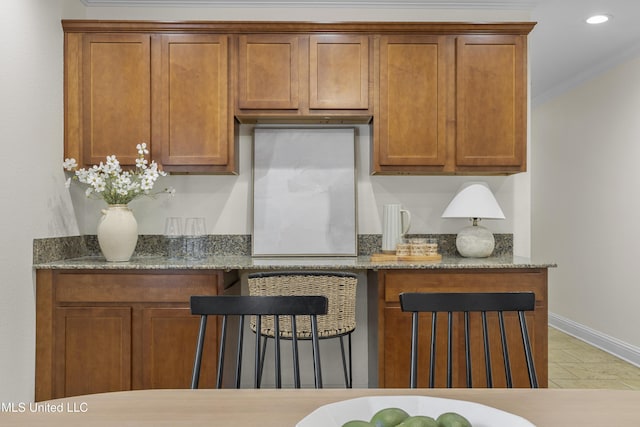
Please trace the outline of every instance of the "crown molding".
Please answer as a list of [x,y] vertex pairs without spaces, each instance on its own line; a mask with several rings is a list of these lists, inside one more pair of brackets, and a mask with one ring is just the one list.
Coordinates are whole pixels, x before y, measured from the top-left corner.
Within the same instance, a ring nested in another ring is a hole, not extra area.
[[291,7],[312,8],[325,7],[348,8],[394,8],[401,9],[405,8],[420,9],[478,9],[501,10],[532,10],[536,5],[535,1],[519,0],[477,1],[393,0],[80,0],[86,7],[200,7],[223,8],[274,8]]

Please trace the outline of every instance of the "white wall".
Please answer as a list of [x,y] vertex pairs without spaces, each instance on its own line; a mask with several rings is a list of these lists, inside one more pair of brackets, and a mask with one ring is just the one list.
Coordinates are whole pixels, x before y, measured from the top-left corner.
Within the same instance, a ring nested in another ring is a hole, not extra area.
[[[502,177],[374,176],[369,175],[370,130],[368,126],[358,126],[357,155],[358,183],[358,231],[362,234],[381,233],[382,205],[389,203],[400,203],[413,214],[410,233],[454,233],[467,224],[466,220],[441,219],[440,215],[461,184],[470,180],[481,179],[489,182],[508,219],[501,221],[487,221],[485,225],[495,232],[515,233],[520,255],[528,255],[528,190],[526,174],[507,177]],[[206,218],[209,234],[251,234],[252,185],[251,162],[252,126],[243,126],[241,130],[240,147],[240,174],[236,176],[189,176],[179,175],[163,178],[159,188],[170,185],[176,188],[176,195],[170,199],[164,196],[154,199],[138,199],[130,204],[138,219],[140,234],[162,234],[165,217],[170,216],[202,216]],[[94,234],[104,202],[85,198],[83,187],[74,185],[73,192],[81,234]],[[524,203],[523,218],[517,217],[518,203]],[[522,231],[516,228],[522,224]]]
[[[87,8],[87,19],[194,20],[249,20],[330,22],[351,21],[451,21],[472,22],[527,21],[530,17],[529,12],[518,10],[493,10],[489,8],[469,9],[438,9],[401,7],[397,9],[383,6],[379,8],[349,7],[332,7],[296,5],[294,0],[285,8],[269,7],[205,8],[195,6],[179,7],[93,7]],[[332,4],[338,5],[339,1]]]
[[61,16],[79,16],[77,2],[70,3],[63,0],[4,0],[0,6],[0,55],[2,62],[0,69],[0,124],[2,143],[0,153],[0,204],[2,211],[0,218],[0,267],[3,275],[0,281],[0,402],[25,401],[33,397],[34,378],[35,338],[34,282],[32,268],[32,238],[59,234],[63,230],[77,230],[58,163],[62,155],[63,128],[62,97],[63,38],[60,23]]
[[[366,10],[362,9],[298,8],[260,10],[252,9],[226,9],[170,8],[145,10],[137,8],[86,8],[77,0],[2,0],[0,7],[0,56],[3,60],[0,70],[0,127],[2,134],[0,181],[0,202],[3,209],[0,224],[0,265],[3,274],[0,286],[0,402],[28,401],[33,398],[35,345],[35,285],[32,268],[32,239],[94,232],[101,203],[84,200],[78,187],[72,189],[72,199],[64,186],[64,177],[61,166],[63,146],[63,35],[59,19],[227,19],[310,20],[444,20],[471,21],[528,20],[528,14],[520,11],[458,10],[445,11],[398,9]],[[141,200],[133,203],[142,234],[160,234],[165,216],[203,215],[208,219],[210,233],[250,234],[250,129],[244,128],[241,140],[241,174],[237,176],[182,176],[167,178],[179,191],[174,200]],[[465,223],[458,220],[441,220],[438,216],[460,184],[473,177],[372,177],[368,176],[369,136],[365,127],[359,142],[359,220],[361,233],[380,233],[380,209],[384,203],[399,202],[412,211],[415,223],[410,232],[419,233],[455,232]],[[528,255],[530,235],[529,212],[529,173],[509,177],[495,177],[488,179],[508,219],[489,223],[494,232],[514,232],[517,255]]]
[[639,212],[640,152],[640,53],[635,57],[582,85],[535,108],[532,114],[532,222],[533,229],[532,252],[558,262],[558,268],[550,270],[549,306],[558,323],[580,336],[618,353],[630,352],[625,356],[640,362],[640,337],[637,326],[640,321],[637,303],[640,299],[640,274],[638,267],[640,232]]

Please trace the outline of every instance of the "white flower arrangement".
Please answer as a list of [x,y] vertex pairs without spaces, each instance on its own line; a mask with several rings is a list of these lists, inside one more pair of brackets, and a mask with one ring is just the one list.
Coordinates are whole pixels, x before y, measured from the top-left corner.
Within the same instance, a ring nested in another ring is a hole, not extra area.
[[78,165],[74,158],[66,158],[62,165],[66,171],[75,172],[74,176],[66,180],[66,188],[70,187],[71,178],[88,185],[85,196],[104,200],[108,204],[127,204],[140,196],[154,196],[160,193],[167,193],[172,197],[176,190],[170,187],[156,193],[152,193],[153,186],[158,178],[168,174],[158,168],[157,162],[153,161],[149,165],[146,156],[149,152],[146,143],[136,145],[138,156],[135,169],[131,171],[123,170],[115,155],[107,156],[106,163],[101,162],[88,169],[77,169]]

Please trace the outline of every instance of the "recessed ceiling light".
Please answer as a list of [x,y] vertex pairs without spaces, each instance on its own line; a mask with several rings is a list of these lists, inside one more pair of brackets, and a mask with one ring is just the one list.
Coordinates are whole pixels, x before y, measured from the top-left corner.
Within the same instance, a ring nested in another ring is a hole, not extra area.
[[590,24],[599,24],[607,22],[610,18],[610,16],[608,15],[604,15],[600,14],[602,15],[594,15],[586,19],[586,22]]

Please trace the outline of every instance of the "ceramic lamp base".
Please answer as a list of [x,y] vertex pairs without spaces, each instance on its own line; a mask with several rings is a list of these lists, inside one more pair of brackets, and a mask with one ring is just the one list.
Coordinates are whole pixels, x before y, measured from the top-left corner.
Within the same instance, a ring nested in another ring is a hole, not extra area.
[[478,258],[483,258],[491,255],[495,246],[495,240],[493,234],[485,227],[477,225],[473,225],[464,228],[458,232],[456,240],[456,246],[458,251],[463,257]]

